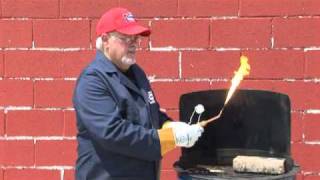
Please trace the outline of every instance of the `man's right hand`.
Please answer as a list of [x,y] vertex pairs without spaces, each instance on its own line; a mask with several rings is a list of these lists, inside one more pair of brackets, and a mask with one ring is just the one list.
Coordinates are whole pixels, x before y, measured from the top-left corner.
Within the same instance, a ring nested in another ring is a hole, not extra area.
[[176,146],[183,147],[192,147],[196,142],[202,134],[204,131],[203,127],[200,126],[200,124],[196,124],[190,125],[183,122],[172,122],[168,125],[173,129],[173,133],[175,141]]

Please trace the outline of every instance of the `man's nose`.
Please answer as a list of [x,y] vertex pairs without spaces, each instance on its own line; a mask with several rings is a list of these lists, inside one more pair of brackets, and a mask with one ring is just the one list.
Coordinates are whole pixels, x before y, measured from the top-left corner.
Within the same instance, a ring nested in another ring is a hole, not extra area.
[[134,49],[138,48],[140,44],[139,45],[136,41],[135,43],[131,43],[129,47],[129,49]]

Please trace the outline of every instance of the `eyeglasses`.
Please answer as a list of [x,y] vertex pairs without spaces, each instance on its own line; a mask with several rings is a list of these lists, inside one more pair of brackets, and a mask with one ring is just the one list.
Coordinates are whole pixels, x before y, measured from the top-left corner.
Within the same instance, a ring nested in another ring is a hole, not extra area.
[[132,36],[125,36],[117,34],[112,34],[112,36],[118,39],[122,42],[127,44],[131,44],[138,43],[140,41],[140,37],[136,35]]

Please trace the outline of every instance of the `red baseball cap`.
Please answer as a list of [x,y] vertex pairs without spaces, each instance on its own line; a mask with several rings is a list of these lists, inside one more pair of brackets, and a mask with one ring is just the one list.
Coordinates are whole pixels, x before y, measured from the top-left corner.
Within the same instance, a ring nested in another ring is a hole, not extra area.
[[128,35],[136,35],[149,36],[151,32],[150,29],[142,26],[137,23],[131,12],[124,8],[113,8],[108,11],[104,14],[102,16],[98,22],[97,26],[96,27],[96,34],[99,36],[104,33],[115,31]]

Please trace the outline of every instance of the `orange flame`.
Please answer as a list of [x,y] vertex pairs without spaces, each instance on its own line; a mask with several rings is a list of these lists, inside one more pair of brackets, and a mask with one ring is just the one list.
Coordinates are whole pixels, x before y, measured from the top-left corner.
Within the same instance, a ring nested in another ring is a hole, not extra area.
[[221,116],[225,106],[231,98],[235,91],[238,86],[245,76],[249,75],[250,70],[250,66],[248,63],[248,59],[247,57],[242,55],[240,58],[240,66],[238,70],[236,71],[234,76],[231,81],[231,86],[227,94],[227,98],[226,99],[223,107],[220,111],[219,114],[211,118],[204,121],[201,121],[200,124],[203,128],[204,127],[209,123],[214,121],[219,118]]
[[231,98],[234,93],[236,89],[239,85],[242,80],[243,80],[244,76],[245,76],[249,75],[250,71],[250,65],[248,63],[248,59],[247,57],[242,55],[240,58],[240,64],[241,64],[238,70],[236,71],[234,76],[231,81],[232,84],[228,92],[227,97],[224,104],[225,106]]

